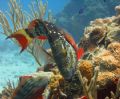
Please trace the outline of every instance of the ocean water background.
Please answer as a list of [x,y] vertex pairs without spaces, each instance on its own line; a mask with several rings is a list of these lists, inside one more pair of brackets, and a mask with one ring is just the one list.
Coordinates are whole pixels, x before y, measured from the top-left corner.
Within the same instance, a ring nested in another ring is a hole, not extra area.
[[[4,34],[0,33],[0,92],[6,85],[8,80],[14,81],[16,84],[19,77],[20,76],[25,74],[29,74],[30,73],[35,72],[38,67],[38,65],[30,54],[25,51],[21,54],[19,54],[20,48],[10,40],[5,40],[6,36]],[[60,2],[57,1],[59,0],[48,0],[48,9],[52,10],[53,14],[55,15],[63,10],[66,4],[68,4],[70,0],[60,0]],[[9,11],[8,4],[9,0],[0,0],[0,11],[4,12]],[[25,10],[29,11],[28,8],[28,7],[33,0],[21,0],[22,5]],[[2,31],[2,29],[0,26],[0,31]],[[47,0],[43,0],[44,3]]]

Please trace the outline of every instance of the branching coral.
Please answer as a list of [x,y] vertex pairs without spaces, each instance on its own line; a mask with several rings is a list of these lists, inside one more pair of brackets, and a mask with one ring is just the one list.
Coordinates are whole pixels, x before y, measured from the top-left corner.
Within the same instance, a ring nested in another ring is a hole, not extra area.
[[7,83],[7,85],[8,86],[4,87],[4,89],[0,95],[0,99],[11,99],[12,96],[14,91],[15,91],[15,87],[16,88],[14,83],[13,82],[9,80]]
[[89,98],[87,99],[96,99],[97,98],[96,94],[97,95],[96,91],[97,93],[97,87],[96,83],[98,75],[99,69],[99,67],[96,67],[95,70],[94,75],[90,81],[89,86],[88,84],[88,80],[85,78],[83,78],[80,72],[81,71],[77,71],[79,77],[79,81],[80,80],[83,87],[84,94]]

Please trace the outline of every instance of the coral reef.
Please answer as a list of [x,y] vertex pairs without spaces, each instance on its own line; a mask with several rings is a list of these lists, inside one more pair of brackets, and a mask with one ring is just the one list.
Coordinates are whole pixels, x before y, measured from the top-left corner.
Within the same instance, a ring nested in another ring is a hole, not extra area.
[[83,60],[79,62],[79,66],[78,66],[80,71],[83,77],[84,76],[85,77],[90,81],[91,77],[92,78],[94,70],[93,72],[93,63],[92,65],[91,61],[87,60]]
[[[44,66],[48,67],[52,64],[46,64],[35,73],[28,75],[21,76],[16,88],[9,87],[6,89],[5,87],[5,94],[11,94],[5,96],[11,97],[14,99],[70,99],[74,99],[78,98],[83,99],[83,98],[94,99],[110,99],[108,98],[118,99],[120,96],[120,68],[119,70],[120,64],[120,21],[120,10],[118,5],[116,8],[117,13],[116,16],[105,18],[104,19],[100,18],[90,22],[90,26],[86,27],[82,38],[78,46],[81,47],[85,50],[85,54],[82,59],[78,60],[77,55],[78,48],[74,44],[73,39],[68,35],[71,39],[65,38],[64,31],[60,31],[57,27],[48,21],[43,21],[40,19],[34,20],[25,28],[28,29],[33,24],[33,30],[37,29],[41,30],[36,26],[40,25],[43,26],[43,33],[45,32],[48,38],[50,45],[51,51],[47,51],[41,47],[43,43],[36,41],[33,42],[31,46],[29,46],[28,51],[31,52],[34,57],[39,64],[38,59],[39,54],[41,51],[43,55],[48,55],[50,59],[52,59],[55,66],[45,69]],[[39,10],[42,9],[44,10],[39,13],[35,11],[33,4],[32,6],[33,18],[43,17],[44,13],[45,13],[46,5],[43,5],[41,1]],[[6,35],[10,34],[12,31],[9,26],[7,20],[3,14],[3,13],[0,14],[5,22],[3,22],[3,27],[4,31],[7,30]],[[14,31],[15,32],[20,28],[18,27],[24,25],[17,21],[13,19]],[[12,8],[11,13],[16,12],[16,16],[18,13],[12,9],[18,4],[11,0]],[[72,44],[70,41],[68,40],[72,40]],[[37,55],[36,52],[40,52]],[[52,55],[50,54],[52,50]],[[48,63],[50,61],[46,60]],[[87,0],[84,2],[88,2]],[[4,95],[4,91],[2,94]],[[20,19],[22,18],[17,17]],[[25,20],[22,21],[26,22]],[[34,47],[35,44],[35,49]],[[18,8],[21,11],[22,11]]]
[[[100,67],[100,71],[98,75],[97,82],[98,86],[99,84],[98,93],[98,98],[96,99],[104,99],[106,95],[107,96],[106,99],[108,98],[109,99],[108,97],[112,97],[114,99],[118,98],[119,95],[115,96],[117,94],[113,94],[116,93],[117,85],[120,74],[120,68],[119,70],[120,64],[120,38],[119,17],[119,13],[118,13],[120,10],[118,5],[116,8],[117,13],[116,16],[109,17],[107,18],[100,18],[90,22],[90,26],[86,27],[84,33],[83,37],[80,42],[79,45],[79,47],[83,47],[86,51],[87,56],[86,54],[85,58],[89,59],[90,62],[91,60],[93,64],[93,68],[94,66],[98,66]],[[85,74],[83,75],[87,76],[87,74]]]

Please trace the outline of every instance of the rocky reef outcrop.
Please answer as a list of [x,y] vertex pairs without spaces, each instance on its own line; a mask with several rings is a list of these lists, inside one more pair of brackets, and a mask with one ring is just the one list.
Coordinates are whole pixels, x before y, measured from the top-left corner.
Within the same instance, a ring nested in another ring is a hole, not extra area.
[[77,1],[71,0],[61,13],[57,15],[57,19],[56,23],[63,28],[64,28],[69,31],[68,32],[72,33],[72,34],[77,41],[79,41],[80,37],[84,31],[84,28],[89,25],[89,22],[95,19],[99,18],[103,18],[107,16],[111,16],[115,14],[115,9],[114,11],[115,6],[119,5],[120,3],[120,1],[118,0],[75,0]]
[[[79,47],[83,47],[86,51],[87,53],[88,54],[84,56],[85,60],[87,58],[93,64],[93,68],[97,66],[99,66],[100,69],[97,80],[97,84],[99,85],[98,92],[98,99],[103,99],[107,96],[111,97],[109,96],[111,95],[110,93],[112,90],[115,94],[116,93],[117,85],[120,75],[120,26],[119,22],[120,18],[120,12],[119,14],[120,9],[119,8],[120,6],[117,6],[115,9],[117,13],[116,14],[115,16],[104,18],[100,18],[90,22],[90,27],[89,25],[86,29],[85,27],[84,35],[79,44]],[[90,73],[84,73],[88,79],[89,74]],[[91,71],[91,75],[93,72],[94,71]],[[86,65],[88,68],[87,64],[86,62]],[[119,96],[118,94],[117,98]]]

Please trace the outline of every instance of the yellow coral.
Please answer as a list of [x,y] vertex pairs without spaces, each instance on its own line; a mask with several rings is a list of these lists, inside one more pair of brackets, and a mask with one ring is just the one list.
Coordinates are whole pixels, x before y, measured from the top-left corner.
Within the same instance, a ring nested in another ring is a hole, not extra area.
[[56,73],[53,77],[52,76],[49,84],[48,87],[51,87],[49,88],[53,90],[57,88],[59,88],[57,87],[61,84],[59,83],[62,82],[64,80],[62,76],[58,73]]

